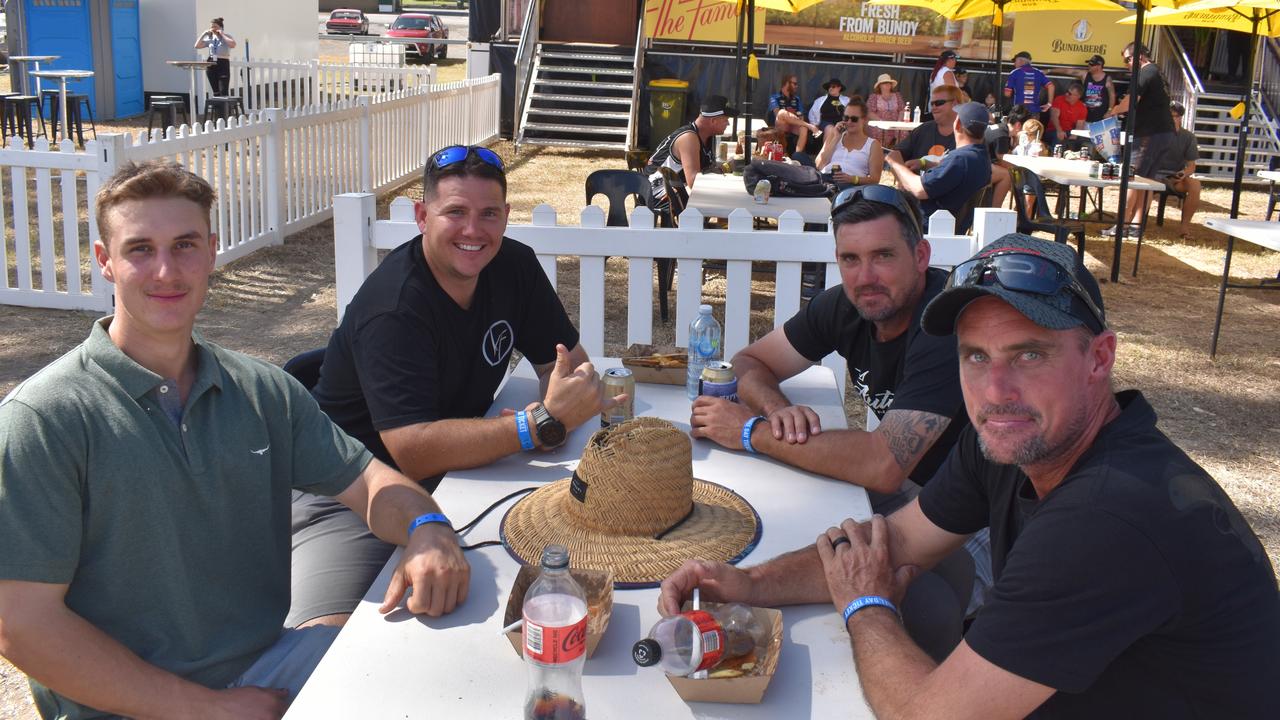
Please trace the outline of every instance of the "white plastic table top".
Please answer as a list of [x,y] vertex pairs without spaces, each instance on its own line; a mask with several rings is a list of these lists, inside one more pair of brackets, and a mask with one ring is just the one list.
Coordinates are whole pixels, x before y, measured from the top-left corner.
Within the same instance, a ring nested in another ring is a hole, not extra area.
[[1258,177],[1262,179],[1274,182],[1280,181],[1280,171],[1270,170],[1262,170],[1257,173]]
[[888,130],[912,130],[924,123],[921,121],[898,121],[870,120],[867,124],[871,127]]
[[[499,630],[518,565],[502,547],[488,547],[466,553],[472,569],[469,598],[461,608],[443,618],[416,617],[401,608],[384,617],[376,611],[400,552],[395,553],[289,710],[289,719],[428,717],[498,718],[520,715],[526,684],[526,667]],[[784,608],[784,642],[778,668],[761,705],[731,705],[683,702],[659,670],[638,668],[630,658],[630,648],[657,620],[657,589],[616,591],[610,624],[594,656],[587,662],[583,682],[589,716],[595,720],[635,718],[640,711],[653,718],[872,718],[863,698],[840,615],[828,604]],[[763,519],[761,542],[742,564],[752,565],[813,542],[819,532],[847,517],[864,520],[871,515],[866,491],[850,484],[802,472],[761,457],[725,450],[704,439],[693,441],[694,476],[728,486],[749,500]],[[468,521],[492,502],[514,490],[567,477],[597,423],[591,421],[574,431],[561,449],[551,453],[512,456],[485,468],[448,473],[435,495],[456,525]],[[814,407],[826,429],[847,427],[843,408],[831,371],[818,365],[786,382],[783,389],[794,401]],[[635,414],[665,417],[687,432],[689,405],[682,386],[638,385]],[[522,407],[536,397],[538,385],[529,364],[522,362],[500,391],[489,414],[496,415],[503,407]],[[495,511],[464,539],[470,543],[496,538],[505,507]],[[612,359],[600,359],[600,368],[618,364]]]
[[825,198],[771,197],[767,203],[761,204],[755,202],[753,197],[746,189],[741,175],[699,174],[689,195],[687,206],[698,208],[705,217],[727,217],[734,209],[743,208],[755,217],[776,219],[787,209],[796,210],[803,218],[805,222],[827,224],[830,218],[831,202]]
[[[1028,169],[1043,177],[1060,184],[1089,187],[1119,187],[1121,180],[1090,177],[1089,172],[1091,163],[1086,160],[1072,160],[1063,158],[1030,156],[1007,154],[1002,158],[1011,164]],[[1146,177],[1134,175],[1130,177],[1128,186],[1130,190],[1161,191],[1165,189],[1164,183]]]
[[1280,222],[1273,222],[1261,220],[1248,220],[1237,218],[1210,217],[1204,220],[1204,226],[1237,238],[1275,251],[1280,251]]

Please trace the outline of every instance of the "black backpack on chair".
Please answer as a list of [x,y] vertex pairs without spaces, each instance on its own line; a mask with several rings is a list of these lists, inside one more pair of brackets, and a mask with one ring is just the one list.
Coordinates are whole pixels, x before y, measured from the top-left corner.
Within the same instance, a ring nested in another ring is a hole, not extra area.
[[780,197],[832,197],[835,192],[835,185],[824,180],[821,174],[813,167],[757,158],[753,158],[743,173],[744,184],[748,192],[753,192],[756,185],[760,180],[768,179],[772,187],[771,194]]

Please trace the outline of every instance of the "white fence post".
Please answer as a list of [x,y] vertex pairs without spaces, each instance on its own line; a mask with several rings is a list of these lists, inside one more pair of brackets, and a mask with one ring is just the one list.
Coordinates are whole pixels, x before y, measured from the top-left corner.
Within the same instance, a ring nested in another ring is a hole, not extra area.
[[992,208],[976,208],[973,223],[973,232],[976,244],[978,248],[984,247],[1004,235],[1016,231],[1017,221],[1017,214],[1011,210]]
[[[117,171],[125,145],[126,135],[113,133],[100,136],[97,140],[97,172],[86,172],[86,192],[88,204],[88,220],[90,244],[91,248],[102,239],[96,221],[96,196],[99,188],[109,180]],[[95,257],[90,264],[92,269],[91,278],[92,295],[102,299],[104,309],[110,309],[114,303],[114,286],[103,277]]]
[[362,192],[374,192],[372,160],[373,154],[371,112],[372,98],[367,95],[361,95],[355,99],[360,110],[359,125],[360,187]]
[[334,196],[334,241],[336,301],[338,321],[342,320],[345,308],[377,264],[377,252],[372,241],[372,234],[376,208],[376,195],[369,193],[348,193]]
[[277,108],[269,108],[261,111],[261,121],[266,124],[267,133],[264,139],[264,173],[262,190],[265,195],[266,220],[267,230],[270,236],[269,243],[275,245],[283,244],[283,211],[285,180],[285,173],[282,158],[284,135],[281,119],[281,110]]

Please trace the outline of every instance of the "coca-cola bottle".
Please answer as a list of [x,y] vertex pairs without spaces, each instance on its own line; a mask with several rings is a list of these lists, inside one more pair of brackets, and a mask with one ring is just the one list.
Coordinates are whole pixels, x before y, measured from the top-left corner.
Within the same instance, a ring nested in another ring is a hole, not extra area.
[[731,603],[709,610],[693,610],[658,620],[647,637],[633,645],[633,660],[639,665],[645,667],[657,665],[669,675],[689,676],[697,672],[712,669],[728,660],[750,653],[765,638],[765,628],[757,621],[750,608],[740,603]]
[[529,669],[529,681],[524,714],[525,720],[585,720],[585,707],[581,681],[585,659],[588,611],[583,590],[569,573],[569,554],[563,545],[546,546],[542,558],[542,572],[526,593],[523,605],[523,652]]

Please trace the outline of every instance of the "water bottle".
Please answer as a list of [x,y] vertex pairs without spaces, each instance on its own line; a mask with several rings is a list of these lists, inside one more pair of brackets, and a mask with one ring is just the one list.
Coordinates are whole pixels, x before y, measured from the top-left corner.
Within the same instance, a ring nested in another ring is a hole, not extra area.
[[754,191],[754,201],[759,204],[767,204],[770,196],[772,187],[770,182],[767,178],[763,178],[757,182]]
[[905,122],[909,121],[911,116],[911,105],[909,102],[905,102],[903,108],[901,120]]
[[749,607],[734,602],[711,610],[693,610],[659,620],[653,627],[648,636],[633,645],[633,660],[641,667],[658,666],[669,675],[684,676],[711,669],[729,660],[752,652],[765,639],[766,629],[756,619]]
[[585,659],[588,610],[583,590],[568,572],[569,562],[568,551],[563,545],[546,546],[543,554],[541,574],[526,593],[523,605],[523,640],[524,656],[529,668],[529,680],[524,712],[524,720],[585,720],[585,706],[581,681]]
[[912,109],[912,122],[920,123],[921,118],[921,110],[919,104]]
[[722,330],[720,325],[713,315],[711,305],[702,304],[699,309],[699,314],[691,323],[689,329],[686,389],[688,398],[692,400],[698,397],[700,380],[707,361],[722,359],[721,340]]

